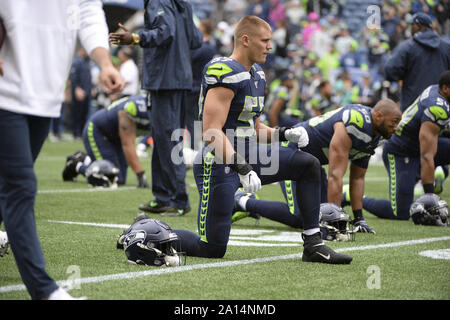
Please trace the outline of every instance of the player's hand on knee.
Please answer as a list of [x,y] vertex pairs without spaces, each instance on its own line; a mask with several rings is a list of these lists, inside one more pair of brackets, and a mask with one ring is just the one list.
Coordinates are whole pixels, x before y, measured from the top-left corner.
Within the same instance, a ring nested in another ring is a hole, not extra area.
[[239,178],[245,193],[254,193],[260,190],[261,188],[261,181],[255,171],[251,170],[251,171],[244,175],[239,174]]
[[309,137],[307,132],[305,128],[300,126],[293,128],[287,129],[284,131],[284,135],[287,140],[292,142],[297,143],[299,148],[307,146],[309,142]]
[[281,127],[278,129],[280,142],[281,141],[289,141],[298,144],[298,148],[301,148],[307,146],[309,142],[309,137],[307,132],[305,128],[300,126],[299,127],[291,128],[285,127]]
[[237,172],[239,177],[240,181],[245,193],[254,193],[261,189],[261,181],[256,173],[253,169],[251,165],[247,163],[243,157],[236,153],[234,153],[231,158],[231,162],[229,166],[233,171]]

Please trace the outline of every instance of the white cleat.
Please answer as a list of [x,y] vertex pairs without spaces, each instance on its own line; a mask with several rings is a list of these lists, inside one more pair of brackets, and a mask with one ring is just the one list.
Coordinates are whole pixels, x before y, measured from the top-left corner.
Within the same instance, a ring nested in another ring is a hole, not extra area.
[[59,288],[52,292],[45,300],[87,300],[87,297],[78,297],[80,298],[73,297],[66,291],[63,289],[59,287]]
[[0,231],[0,257],[4,257],[2,256],[9,253],[9,243],[7,233],[3,231]]

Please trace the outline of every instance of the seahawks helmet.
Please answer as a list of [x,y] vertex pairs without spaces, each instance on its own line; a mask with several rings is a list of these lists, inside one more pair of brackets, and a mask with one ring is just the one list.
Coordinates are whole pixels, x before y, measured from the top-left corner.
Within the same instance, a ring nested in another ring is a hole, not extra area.
[[348,227],[350,219],[349,215],[340,207],[335,204],[331,203],[322,203],[320,206],[320,212],[319,216],[320,230],[322,234],[322,239],[330,241],[347,241],[354,240],[355,233],[351,230]]
[[111,161],[107,160],[96,160],[90,164],[86,171],[85,175],[89,184],[95,187],[101,187],[116,188],[117,186],[118,177],[120,170],[116,167],[114,165]]
[[160,220],[150,218],[145,214],[141,213],[135,219],[133,224],[119,236],[116,247],[119,249],[124,249],[127,258],[130,263],[151,266],[178,266],[182,264],[181,258],[183,254],[175,249],[179,244],[179,238],[166,223]]
[[415,200],[412,204],[410,208],[410,215],[415,225],[420,225],[447,226],[449,219],[448,206],[445,200],[441,199],[437,194],[427,193],[421,196]]

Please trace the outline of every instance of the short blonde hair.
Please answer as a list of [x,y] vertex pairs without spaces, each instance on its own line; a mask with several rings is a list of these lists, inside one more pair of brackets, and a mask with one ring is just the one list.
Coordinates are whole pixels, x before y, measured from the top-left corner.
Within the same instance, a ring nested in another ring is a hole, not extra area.
[[270,25],[264,20],[256,16],[250,15],[251,16],[246,16],[240,19],[237,24],[235,28],[234,34],[234,38],[235,46],[239,43],[239,41],[243,35],[254,36],[257,32],[259,28],[264,27],[271,30]]

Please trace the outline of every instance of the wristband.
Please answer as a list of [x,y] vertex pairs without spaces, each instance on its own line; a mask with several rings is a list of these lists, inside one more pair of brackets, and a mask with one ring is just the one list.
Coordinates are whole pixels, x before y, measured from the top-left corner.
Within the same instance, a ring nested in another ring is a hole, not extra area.
[[353,212],[354,218],[358,220],[363,218],[363,216],[362,209],[356,209],[358,210],[353,210]]
[[231,168],[231,169],[241,175],[245,175],[252,171],[252,166],[247,163],[246,163],[245,159],[240,156],[239,154],[235,153],[234,153],[231,158],[232,163],[227,165]]
[[132,45],[134,45],[139,44],[140,40],[140,36],[138,34],[134,33],[131,34],[132,38]]
[[425,193],[434,193],[434,187],[433,183],[429,183],[427,184],[423,184],[423,188]]
[[280,127],[275,130],[278,130],[279,134],[279,141],[288,141],[288,140],[285,136],[285,131],[289,129],[291,129],[291,127]]

